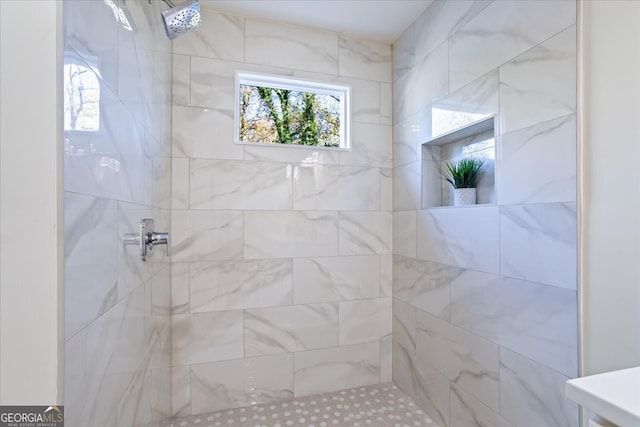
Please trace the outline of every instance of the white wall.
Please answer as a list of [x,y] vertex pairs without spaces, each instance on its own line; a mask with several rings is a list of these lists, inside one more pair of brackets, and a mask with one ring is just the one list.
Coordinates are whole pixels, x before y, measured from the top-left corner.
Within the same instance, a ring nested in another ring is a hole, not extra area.
[[52,1],[1,1],[0,5],[1,27],[0,64],[1,88],[0,133],[1,147],[0,188],[1,192],[0,215],[0,301],[0,405],[41,405],[62,403],[62,334],[62,299],[61,237],[61,118],[60,60],[62,27],[60,3]]
[[582,1],[582,33],[583,117],[581,129],[583,133],[581,238],[582,374],[586,375],[640,365],[640,103],[640,3],[636,1]]

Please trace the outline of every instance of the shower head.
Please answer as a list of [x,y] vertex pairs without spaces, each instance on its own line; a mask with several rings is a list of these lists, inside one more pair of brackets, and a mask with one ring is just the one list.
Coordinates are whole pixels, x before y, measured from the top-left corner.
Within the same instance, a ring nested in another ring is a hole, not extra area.
[[198,27],[201,23],[200,5],[198,0],[188,0],[176,6],[169,0],[162,0],[172,8],[161,13],[167,36],[172,40],[181,35],[189,31]]

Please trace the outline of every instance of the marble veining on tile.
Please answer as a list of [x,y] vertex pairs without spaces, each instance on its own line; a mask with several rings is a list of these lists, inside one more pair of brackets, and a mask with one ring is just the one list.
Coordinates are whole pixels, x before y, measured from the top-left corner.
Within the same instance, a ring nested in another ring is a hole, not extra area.
[[[411,24],[398,38],[394,43],[392,49],[392,65],[393,79],[394,83],[401,77],[410,71],[414,64],[415,39],[414,35],[415,31],[415,25]],[[394,101],[394,111],[397,105]]]
[[340,151],[340,164],[345,165],[355,165],[390,168],[393,164],[392,159],[392,148],[391,139],[392,127],[388,125],[383,125],[353,122],[351,129],[351,151]]
[[230,110],[234,108],[235,98],[235,74],[237,69],[242,69],[243,64],[239,62],[234,62],[198,57],[191,57],[190,76],[190,106],[207,107]]
[[65,243],[65,304],[68,308],[65,312],[65,338],[69,338],[115,305],[118,297],[118,261],[117,252],[119,248],[116,238],[117,228],[117,203],[111,200],[96,198],[67,192],[64,197],[65,209],[65,229],[64,233]]
[[380,294],[381,268],[379,255],[365,255],[363,256],[307,258],[294,258],[293,263],[293,291],[295,304],[302,304],[372,298],[377,298]]
[[398,255],[416,258],[417,237],[416,220],[416,211],[399,211],[397,210],[393,212],[393,254]]
[[497,411],[499,407],[499,378],[498,371],[499,349],[498,345],[421,311],[416,310],[416,353],[417,357],[428,363],[447,376],[452,383],[467,391],[491,408]]
[[[157,363],[158,359],[152,360],[151,355],[156,354],[160,356],[166,343],[160,331],[155,332],[153,340],[145,340],[145,313],[146,297],[144,287],[139,287],[93,323],[65,343],[65,360],[75,369],[65,368],[65,387],[68,397],[79,405],[67,414],[67,420],[80,425],[88,422],[94,425],[115,425],[122,422],[128,425],[148,423],[168,416],[160,407],[155,409],[154,404],[167,405],[165,398],[170,398],[170,380],[165,383],[163,376],[165,371],[170,375],[169,371],[163,368],[154,370],[156,376],[152,375],[151,363]],[[153,380],[158,386],[169,387],[163,391],[154,389]]]
[[449,94],[449,77],[447,72],[449,67],[449,52],[448,45],[445,41],[427,55],[421,58],[416,57],[414,66],[411,72],[411,79],[410,84],[405,93],[400,95],[406,95],[409,97],[404,100],[399,99],[400,102],[413,102],[412,109],[408,111],[411,113],[417,112],[421,109],[430,104],[433,99],[438,99]]
[[[573,290],[577,290],[577,228],[576,203],[554,203],[552,204],[540,204],[505,206],[500,207],[500,234],[501,254],[500,267],[503,275]],[[521,244],[527,242],[526,246]]]
[[418,160],[418,148],[419,144],[416,120],[416,115],[412,115],[402,120],[398,120],[394,121],[392,132],[393,142],[393,163],[394,167],[400,166],[409,163],[414,162]]
[[574,83],[576,74],[576,27],[573,26],[500,67],[500,106],[504,132],[509,132],[572,113],[576,112],[576,87]]
[[195,31],[190,31],[176,39],[173,44],[173,53],[211,58],[223,59],[235,61],[242,61],[244,58],[244,42],[245,20],[243,17],[224,14],[202,8],[201,12],[202,20],[207,25],[202,25]]
[[198,211],[174,210],[172,217],[172,246],[173,260],[180,261],[188,260],[192,261],[233,259],[242,257],[242,237],[243,217],[242,212],[232,211]]
[[[338,216],[336,212],[324,211],[245,211],[244,216],[244,259],[332,256],[338,255]],[[269,224],[268,228],[263,224]]]
[[235,311],[213,312],[189,314],[181,314],[172,316],[172,364],[176,366],[239,358],[243,356],[243,311]]
[[348,387],[370,385],[380,383],[380,341],[374,342],[298,352],[294,353],[294,376],[295,396],[304,396],[321,392],[334,391]]
[[457,31],[450,39],[450,68],[451,90],[456,89],[509,60],[575,23],[576,15],[576,4],[572,1],[560,2],[494,2]]
[[380,95],[379,99],[380,103],[380,113],[379,122],[380,124],[393,125],[393,118],[392,120],[393,111],[392,100],[393,102],[392,91],[392,84],[388,83],[384,83],[380,82]]
[[417,58],[421,58],[430,52],[441,43],[446,40],[465,24],[488,6],[492,0],[458,0],[454,1],[435,1],[415,20],[415,53]]
[[435,369],[419,359],[408,349],[394,343],[393,358],[393,377],[398,387],[410,396],[438,426],[448,426],[450,417],[449,391],[450,387],[449,380]]
[[392,79],[391,72],[391,48],[389,45],[377,42],[339,37],[339,74],[345,76],[356,77],[371,80],[390,83]]
[[171,159],[172,168],[171,175],[171,209],[189,209],[189,158],[177,158],[175,157]]
[[392,251],[392,213],[380,211],[378,212],[339,212],[339,237],[340,255],[388,254]]
[[447,199],[448,194],[444,190],[449,190],[445,183],[441,177],[441,172],[444,162],[442,160],[442,147],[438,146],[423,145],[421,150],[422,154],[422,197],[421,204],[422,208],[428,208],[452,205]]
[[172,103],[174,104],[186,106],[190,105],[190,79],[191,61],[189,56],[185,55],[173,54],[172,65]]
[[393,298],[392,307],[392,332],[394,344],[404,347],[410,354],[415,354],[416,343],[416,339],[415,335],[416,331],[416,309],[412,306],[396,298]]
[[226,410],[250,405],[293,398],[293,353],[282,354],[191,365],[191,414],[196,415],[226,409]]
[[394,260],[394,267],[393,296],[398,299],[421,310],[447,320],[450,316],[450,299],[451,277],[450,267],[436,263],[395,255]]
[[314,304],[267,308],[245,310],[244,319],[244,331],[245,357],[262,355],[291,352],[338,346],[338,305],[334,303],[324,303],[322,304]]
[[339,333],[340,345],[345,345],[369,342],[383,339],[391,335],[392,329],[392,299],[389,297],[375,299],[339,302],[339,321],[340,329]]
[[569,378],[533,362],[513,352],[502,349],[500,356],[501,398],[500,406],[503,417],[516,425],[543,425],[553,427],[577,427],[579,423],[579,416],[578,405],[568,399],[564,394],[564,385]]
[[191,313],[199,312],[218,311],[286,305],[292,303],[292,265],[291,260],[235,260],[208,262],[193,262],[189,264],[188,282],[188,299]]
[[393,192],[394,210],[419,210],[421,202],[421,173],[422,161],[416,161],[395,168],[394,173]]
[[438,209],[419,211],[417,219],[418,240],[417,250],[418,258],[443,264],[452,265],[493,273],[497,273],[499,269],[499,243],[498,239],[499,213],[497,207],[475,207],[466,209]]
[[391,85],[374,81],[357,78],[341,77],[333,79],[338,84],[345,84],[351,86],[351,111],[353,124],[360,123],[381,124],[390,125],[385,122],[385,115],[391,114],[390,110],[385,112],[385,108],[391,109]]
[[174,157],[181,157],[219,159],[228,159],[243,160],[243,146],[234,143],[234,129],[233,110],[229,109],[199,108],[174,105],[172,111],[172,145]]
[[[171,268],[169,263],[154,263],[152,268],[153,272],[153,276],[144,283],[145,289],[145,294],[147,298],[147,305],[144,311],[151,315],[150,323],[160,322],[161,320],[167,323],[157,326],[169,330],[169,316],[171,313]],[[150,328],[151,334],[153,334],[153,328]],[[168,352],[162,352],[162,354],[168,355]],[[153,354],[152,358],[157,356]]]
[[293,207],[297,210],[314,210],[318,209],[331,210],[377,210],[380,206],[380,189],[379,170],[375,168],[351,166],[309,165],[294,165],[293,178]]
[[[325,73],[339,75],[338,64],[339,51],[337,34],[287,24],[266,22],[250,19],[245,19],[245,60],[249,63],[284,67]],[[281,56],[280,52],[288,52]]]
[[482,273],[465,270],[453,272],[452,289],[451,318],[452,323],[526,356],[542,364],[572,377],[577,374],[577,299],[575,291]]
[[490,409],[479,400],[463,390],[459,387],[452,385],[451,390],[451,427],[462,427],[466,426],[477,427],[483,427],[487,426],[498,427],[513,427],[513,425],[507,421],[496,412]]
[[192,159],[190,167],[190,209],[263,209],[267,210],[290,209],[292,205],[292,165],[284,163],[220,160],[212,160]]
[[[498,168],[498,202],[503,205],[527,203],[571,202],[576,200],[576,117],[572,114],[505,135],[502,140],[502,153]],[[545,168],[535,167],[544,161]],[[553,151],[553,156],[548,155]]]
[[380,168],[380,210],[390,212],[393,210],[393,190],[394,172],[392,168]]
[[392,335],[389,335],[380,341],[380,382],[383,383],[392,381],[393,372],[392,370],[393,366],[392,364],[393,342]]
[[391,297],[393,293],[393,254],[384,254],[380,256],[380,291],[379,293],[381,297]]
[[448,47],[446,43],[442,43],[439,47],[423,58],[416,62],[412,69],[397,80],[394,85],[393,100],[395,108],[394,115],[394,119],[399,121],[404,119],[417,112],[430,103],[432,99],[436,99],[447,95],[449,90],[448,63]]
[[171,371],[172,411],[172,416],[177,417],[184,417],[191,414],[190,373],[190,366],[173,366]]
[[171,314],[184,314],[189,312],[189,262],[175,262],[171,264]]

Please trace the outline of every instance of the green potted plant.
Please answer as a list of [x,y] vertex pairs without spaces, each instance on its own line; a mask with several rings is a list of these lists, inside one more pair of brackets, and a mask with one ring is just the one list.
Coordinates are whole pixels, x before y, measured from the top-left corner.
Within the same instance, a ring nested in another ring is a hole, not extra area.
[[451,184],[454,190],[454,204],[455,206],[476,204],[476,187],[484,161],[472,158],[465,158],[458,161],[447,163],[445,168],[442,172],[443,179]]

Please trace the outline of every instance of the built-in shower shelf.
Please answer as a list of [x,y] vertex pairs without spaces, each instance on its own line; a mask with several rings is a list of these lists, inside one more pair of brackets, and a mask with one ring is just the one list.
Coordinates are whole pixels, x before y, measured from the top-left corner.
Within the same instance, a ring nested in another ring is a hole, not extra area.
[[422,209],[453,207],[453,189],[449,183],[442,179],[441,171],[445,168],[447,163],[456,162],[465,158],[477,158],[483,160],[484,165],[480,173],[477,189],[477,204],[467,207],[495,205],[495,116],[490,116],[428,140],[422,144]]

